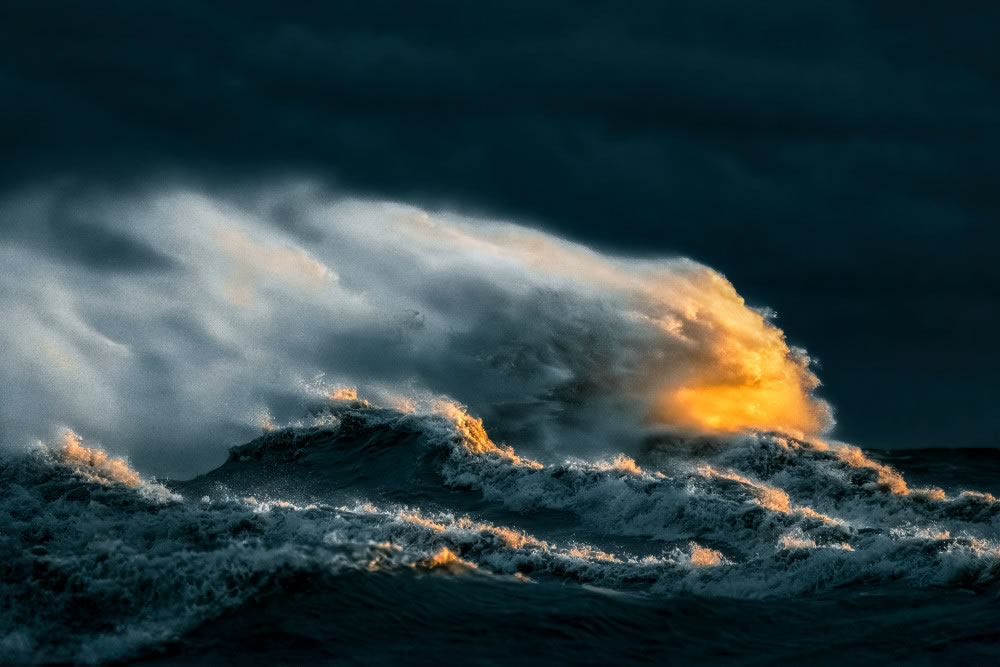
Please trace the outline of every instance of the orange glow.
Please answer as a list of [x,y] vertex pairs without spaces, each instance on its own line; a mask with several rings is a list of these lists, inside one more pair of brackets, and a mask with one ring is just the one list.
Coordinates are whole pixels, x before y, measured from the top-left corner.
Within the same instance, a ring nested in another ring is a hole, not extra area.
[[339,387],[328,392],[328,397],[330,400],[345,401],[357,401],[358,397],[356,389],[345,387]]
[[494,454],[516,466],[538,469],[544,467],[539,463],[530,459],[516,455],[510,446],[498,446],[490,439],[482,425],[482,420],[469,416],[461,405],[452,401],[442,399],[433,402],[433,411],[451,420],[462,437],[464,448],[471,453],[478,454]]
[[748,307],[732,285],[721,275],[705,267],[694,267],[679,274],[655,277],[643,289],[644,298],[655,304],[650,310],[663,312],[654,321],[672,340],[684,343],[688,348],[686,372],[678,376],[670,375],[670,380],[660,387],[652,409],[652,421],[701,431],[738,432],[753,430],[778,431],[801,437],[816,435],[829,429],[834,423],[829,405],[811,394],[821,383],[809,368],[810,361],[803,351],[789,347],[782,332],[761,313]]
[[793,434],[810,434],[819,431],[823,427],[822,410],[819,415],[814,402],[795,385],[773,383],[768,386],[742,386],[730,384],[717,384],[697,385],[697,379],[692,379],[692,386],[684,386],[661,395],[654,412],[659,421],[704,430],[735,432],[751,429],[777,430]]
[[869,458],[859,448],[848,446],[841,446],[836,451],[838,458],[852,467],[876,470],[878,483],[888,488],[891,493],[897,495],[909,495],[911,492],[902,476],[890,467],[876,462]]
[[577,558],[589,560],[594,560],[606,562],[622,562],[615,555],[587,545],[577,545],[572,547],[568,550],[566,555],[573,558]]
[[821,520],[824,523],[829,525],[841,523],[841,522],[825,514],[820,513],[807,506],[802,506],[794,509],[794,513],[807,517]]
[[643,470],[638,466],[634,459],[623,454],[619,454],[609,463],[599,463],[598,466],[600,469],[613,470],[638,476],[643,474]]
[[715,470],[712,466],[707,465],[699,467],[698,472],[706,478],[719,478],[731,480],[741,484],[753,494],[755,502],[764,508],[787,514],[790,510],[790,500],[787,493],[778,488],[755,482],[732,471],[721,472]]
[[447,529],[445,525],[425,518],[415,511],[402,513],[399,518],[406,522],[426,528],[434,532],[443,532]]
[[442,568],[457,573],[477,568],[474,564],[459,557],[447,547],[442,547],[438,552],[418,563],[421,566],[428,569],[433,569]]
[[132,487],[138,487],[142,482],[140,475],[130,468],[124,459],[109,457],[107,453],[99,449],[86,447],[83,443],[82,438],[75,432],[67,429],[62,438],[62,446],[58,453],[59,458],[62,462],[75,468],[78,473],[84,476],[87,480],[107,485],[116,482]]
[[724,561],[721,553],[712,549],[708,548],[692,543],[692,550],[690,560],[691,564],[698,567],[709,567],[719,565]]
[[609,257],[536,231],[503,224],[464,225],[419,213],[396,221],[398,231],[417,244],[446,245],[452,252],[440,254],[441,262],[475,263],[487,258],[514,276],[523,271],[542,285],[564,287],[614,298],[632,320],[652,330],[643,365],[627,377],[609,377],[622,383],[617,389],[637,395],[649,408],[647,415],[652,423],[700,431],[718,432],[777,431],[800,437],[816,436],[830,429],[834,423],[829,405],[812,394],[820,384],[804,351],[789,347],[782,332],[765,315],[749,307],[726,278],[710,268],[684,258],[651,262]]

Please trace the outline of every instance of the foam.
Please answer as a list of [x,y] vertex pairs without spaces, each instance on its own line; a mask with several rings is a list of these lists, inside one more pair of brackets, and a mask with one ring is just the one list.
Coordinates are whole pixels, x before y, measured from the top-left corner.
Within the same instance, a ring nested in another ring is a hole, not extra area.
[[156,271],[102,272],[56,259],[35,246],[0,246],[0,306],[5,314],[0,382],[19,387],[0,408],[0,447],[14,447],[43,438],[61,422],[127,456],[148,475],[192,476],[211,468],[227,445],[296,418],[303,404],[315,398],[315,379],[328,378],[325,395],[335,401],[395,392],[397,405],[418,404],[422,395],[450,395],[473,409],[465,428],[473,432],[479,417],[520,448],[515,455],[499,446],[492,453],[533,461],[538,451],[585,457],[615,441],[629,457],[651,425],[722,434],[770,428],[810,436],[833,425],[831,409],[816,393],[819,383],[805,351],[790,346],[766,310],[751,308],[720,273],[687,258],[641,260],[610,256],[531,228],[500,221],[428,212],[395,203],[331,199],[313,184],[287,183],[229,196],[186,188],[144,189],[113,199],[97,191],[66,197],[56,188],[40,188],[0,201],[0,212],[44,227],[48,215],[78,215],[163,258]]
[[66,430],[62,438],[61,447],[55,452],[59,461],[73,467],[76,471],[91,481],[108,484],[117,482],[132,487],[137,487],[143,482],[139,474],[130,468],[124,459],[110,457],[102,450],[84,446],[82,438],[76,433],[71,430]]
[[[748,599],[799,596],[852,585],[894,582],[909,586],[977,587],[1000,582],[999,503],[986,493],[924,494],[891,481],[899,474],[864,455],[842,454],[842,447],[763,433],[742,436],[721,446],[700,450],[651,450],[641,462],[622,455],[587,460],[535,461],[492,442],[481,423],[454,405],[435,414],[403,414],[352,400],[336,400],[323,426],[274,431],[238,449],[221,470],[241,471],[247,489],[228,491],[223,485],[186,499],[136,475],[126,464],[68,435],[63,448],[0,460],[0,515],[11,517],[0,540],[7,575],[0,587],[12,604],[0,613],[0,623],[20,629],[2,644],[14,662],[126,659],[259,596],[279,592],[295,578],[436,573],[456,577],[495,575],[538,583],[557,581],[656,596],[697,595]],[[314,447],[337,452],[328,465],[372,466],[372,456],[386,457],[383,469],[400,469],[399,476],[383,478],[381,487],[356,486],[357,502],[346,504],[291,500],[265,491],[258,474],[282,476],[291,489],[316,476]],[[440,482],[478,494],[491,506],[506,508],[511,521],[498,522],[446,509],[449,496],[442,488],[434,510],[384,501],[385,484],[408,484],[420,466],[430,466]],[[550,536],[552,512],[570,513],[592,538],[569,540]],[[73,610],[83,603],[101,607],[100,619],[75,619]],[[615,543],[636,536],[652,551],[638,555]],[[341,431],[369,449],[339,451]],[[543,532],[530,532],[517,525],[517,517],[533,517]]]

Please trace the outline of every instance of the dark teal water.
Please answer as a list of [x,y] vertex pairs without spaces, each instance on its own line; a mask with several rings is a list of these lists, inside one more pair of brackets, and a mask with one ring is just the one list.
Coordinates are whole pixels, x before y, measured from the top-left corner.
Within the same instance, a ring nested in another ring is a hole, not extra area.
[[996,450],[868,453],[769,433],[698,445],[650,444],[638,457],[530,458],[492,443],[474,421],[402,414],[354,403],[333,410],[312,427],[273,432],[238,449],[218,469],[189,481],[130,484],[105,462],[38,450],[0,462],[1,653],[9,663],[132,662],[151,664],[607,664],[661,662],[747,664],[996,664],[1000,658],[1000,505],[993,496],[1000,471]]

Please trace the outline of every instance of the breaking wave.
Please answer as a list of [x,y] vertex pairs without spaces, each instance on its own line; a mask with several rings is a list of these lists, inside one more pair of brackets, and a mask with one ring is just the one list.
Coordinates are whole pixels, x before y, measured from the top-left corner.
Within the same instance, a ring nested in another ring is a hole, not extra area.
[[825,433],[833,424],[832,409],[814,391],[820,386],[806,351],[789,345],[768,310],[750,308],[725,276],[688,258],[645,260],[610,256],[531,228],[499,221],[428,212],[398,204],[329,198],[313,185],[287,185],[249,195],[219,196],[176,187],[118,197],[45,187],[0,201],[0,217],[26,229],[45,229],[67,215],[153,260],[144,271],[102,271],[47,254],[48,245],[0,246],[0,301],[7,323],[0,331],[0,380],[15,387],[0,404],[0,447],[11,449],[52,435],[65,425],[133,459],[140,469],[182,477],[204,472],[224,455],[225,446],[252,438],[258,423],[287,422],[332,383],[351,385],[386,405],[424,395],[458,397],[500,437],[529,448],[568,453],[604,451],[610,442],[638,441],[649,427],[718,434],[772,429],[804,436]]
[[536,460],[491,440],[480,422],[453,404],[440,402],[434,415],[374,407],[344,392],[313,411],[307,424],[271,430],[248,444],[233,448],[223,466],[186,482],[148,480],[67,432],[61,446],[6,458],[0,465],[0,502],[4,524],[0,544],[4,608],[2,650],[16,662],[118,659],[140,655],[252,601],[346,577],[410,577],[432,572],[477,580],[485,577],[520,585],[571,582],[648,598],[790,599],[849,587],[984,588],[1000,581],[1000,503],[988,493],[910,487],[900,473],[850,446],[798,439],[774,433],[752,433],[724,440],[651,438],[638,457]]
[[[722,274],[686,258],[645,261],[609,256],[527,227],[423,211],[395,204],[331,199],[314,186],[298,185],[221,198],[185,189],[137,192],[121,199],[44,187],[0,202],[0,215],[23,230],[48,229],[52,219],[68,215],[134,252],[143,269],[122,273],[49,256],[54,237],[0,247],[0,306],[4,313],[0,380],[8,390],[0,407],[0,655],[10,662],[237,661],[250,650],[257,661],[429,663],[435,641],[466,647],[468,662],[493,662],[518,640],[529,662],[593,662],[592,647],[644,662],[657,652],[687,663],[714,645],[722,657],[732,648],[710,634],[720,624],[751,653],[771,636],[770,655],[809,656],[835,641],[852,648],[861,642],[897,662],[926,643],[990,636],[979,617],[1000,580],[1000,504],[990,492],[1000,472],[995,457],[947,463],[926,452],[912,475],[905,457],[892,458],[826,440],[834,422],[807,353],[789,344],[768,311],[749,307]],[[920,640],[901,647],[874,640],[855,616],[909,624],[927,592],[953,612],[923,616]],[[832,603],[844,622],[817,642],[806,637]],[[149,479],[141,470],[188,478],[226,457],[221,466],[186,481]],[[301,656],[280,653],[286,642],[306,641]]]

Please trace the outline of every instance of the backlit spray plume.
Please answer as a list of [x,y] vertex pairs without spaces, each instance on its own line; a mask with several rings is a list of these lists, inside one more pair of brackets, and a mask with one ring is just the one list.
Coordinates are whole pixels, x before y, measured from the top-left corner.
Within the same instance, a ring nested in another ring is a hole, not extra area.
[[3,247],[0,304],[5,313],[0,381],[14,390],[0,402],[0,420],[7,443],[47,438],[54,424],[67,424],[155,474],[191,474],[218,461],[227,447],[259,432],[262,413],[276,426],[301,417],[308,401],[348,398],[341,387],[356,387],[362,397],[447,396],[483,419],[496,441],[540,451],[601,447],[623,450],[647,428],[668,428],[693,432],[738,432],[757,428],[813,436],[832,426],[830,407],[812,395],[818,383],[804,351],[788,347],[781,331],[745,303],[725,277],[689,259],[642,261],[607,256],[536,230],[512,224],[427,212],[396,204],[329,199],[300,184],[247,195],[216,196],[172,188],[124,199],[64,196],[55,188],[23,195],[0,204],[1,215],[43,224],[47,217],[72,212],[159,259],[149,270],[120,274],[54,261],[26,247]]

